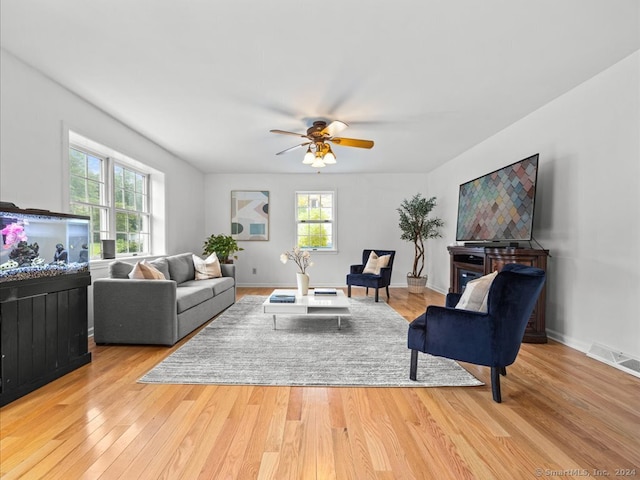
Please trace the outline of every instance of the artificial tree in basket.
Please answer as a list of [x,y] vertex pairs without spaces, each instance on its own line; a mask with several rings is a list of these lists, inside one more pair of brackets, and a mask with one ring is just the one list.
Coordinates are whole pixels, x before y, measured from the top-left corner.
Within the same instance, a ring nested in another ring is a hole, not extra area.
[[407,279],[408,289],[410,293],[422,293],[426,284],[427,276],[422,274],[424,269],[425,261],[425,251],[424,240],[431,238],[436,238],[441,237],[440,228],[444,226],[444,222],[439,218],[429,218],[429,214],[436,205],[436,197],[432,197],[426,200],[419,192],[409,200],[405,199],[397,210],[400,216],[399,225],[402,232],[401,239],[414,243],[414,259],[412,271],[407,274]]

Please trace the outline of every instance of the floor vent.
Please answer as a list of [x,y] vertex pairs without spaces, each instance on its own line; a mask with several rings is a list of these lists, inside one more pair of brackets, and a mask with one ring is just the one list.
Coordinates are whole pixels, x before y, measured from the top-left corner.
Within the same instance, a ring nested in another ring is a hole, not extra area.
[[615,351],[608,347],[595,343],[594,343],[587,354],[590,357],[600,361],[640,378],[640,360],[629,355]]

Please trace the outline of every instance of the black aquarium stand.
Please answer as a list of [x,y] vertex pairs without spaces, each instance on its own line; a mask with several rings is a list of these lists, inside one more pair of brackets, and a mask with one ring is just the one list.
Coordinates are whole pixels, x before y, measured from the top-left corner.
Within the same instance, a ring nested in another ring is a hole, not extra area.
[[87,287],[92,283],[89,271],[43,278],[4,282],[0,284],[0,407],[5,405],[78,368],[91,362],[91,354],[88,350],[88,308]]

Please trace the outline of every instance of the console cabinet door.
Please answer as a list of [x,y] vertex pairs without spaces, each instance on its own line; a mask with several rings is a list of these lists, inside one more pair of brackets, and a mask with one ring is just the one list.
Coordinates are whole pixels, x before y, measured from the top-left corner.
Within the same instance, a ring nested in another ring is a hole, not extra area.
[[0,303],[0,407],[91,361],[88,349],[87,314],[87,287],[80,287],[67,290],[41,294]]

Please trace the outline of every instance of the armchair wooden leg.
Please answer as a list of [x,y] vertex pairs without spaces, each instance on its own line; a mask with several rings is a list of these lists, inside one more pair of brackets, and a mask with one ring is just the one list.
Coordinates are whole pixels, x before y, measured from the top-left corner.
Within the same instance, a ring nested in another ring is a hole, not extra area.
[[351,296],[351,286],[349,283],[348,288],[348,298],[352,297]]
[[414,381],[416,381],[417,371],[418,351],[416,350],[411,350],[411,354],[410,373],[410,379]]
[[498,403],[501,403],[500,376],[500,374],[504,367],[491,367],[491,377],[493,400]]
[[379,300],[379,290],[377,287],[375,290],[375,302],[378,302]]
[[506,368],[507,367],[501,367],[500,372],[502,376],[506,376],[507,375]]
[[365,295],[368,296],[369,287],[366,287]]
[[389,289],[389,287],[388,286],[384,287],[386,288],[386,292],[387,298],[388,299],[390,298]]

